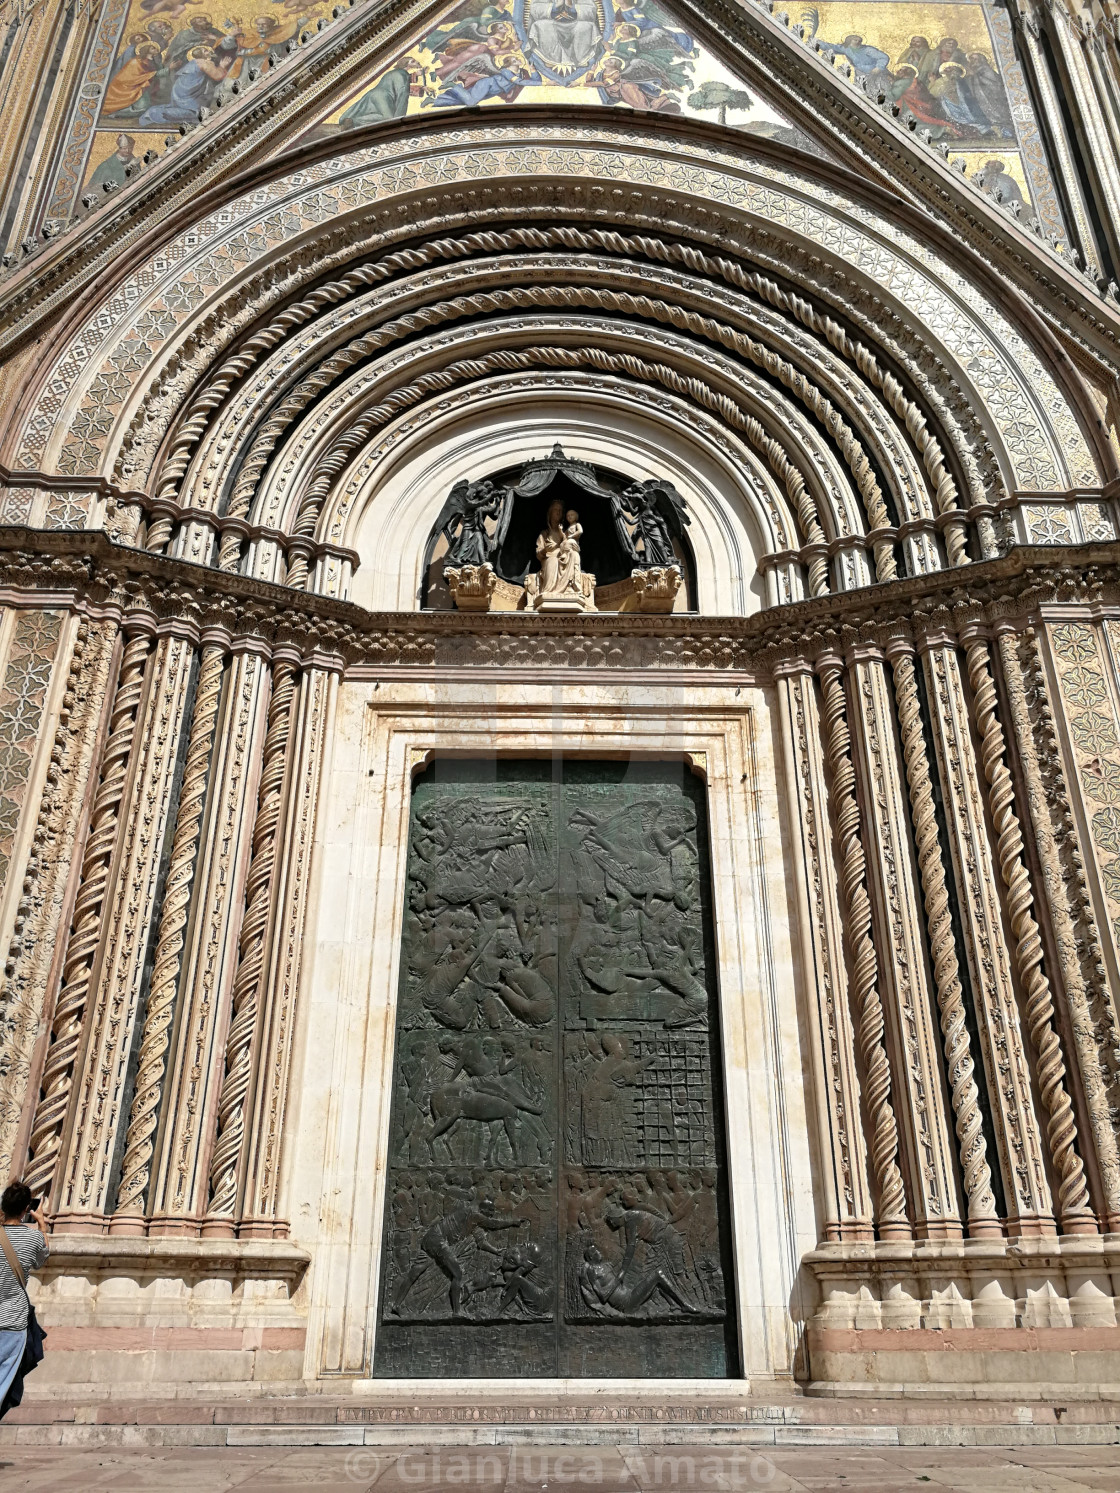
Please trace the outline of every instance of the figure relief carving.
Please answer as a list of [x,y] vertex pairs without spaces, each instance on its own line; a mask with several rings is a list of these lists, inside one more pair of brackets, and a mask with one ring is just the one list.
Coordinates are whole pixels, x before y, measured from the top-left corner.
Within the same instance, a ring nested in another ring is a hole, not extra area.
[[718,1243],[718,1213],[715,1196],[715,1170],[707,1169],[683,1172],[656,1170],[633,1173],[590,1174],[575,1169],[567,1174],[568,1192],[564,1202],[568,1232],[566,1243],[566,1313],[570,1319],[597,1318],[649,1321],[721,1315],[726,1306]]
[[[565,764],[558,780],[551,762],[485,765],[494,780],[482,782],[478,766],[436,760],[414,788],[393,1094],[380,1330],[374,1373],[483,1371],[494,1353],[526,1373],[589,1371],[596,1324],[622,1321],[647,1332],[609,1345],[613,1373],[652,1372],[660,1354],[679,1349],[688,1373],[724,1372],[727,1362],[721,1238],[722,1152],[710,1013],[714,984],[698,782],[684,762],[625,770],[620,764]],[[666,1343],[648,1330],[676,1324],[700,1335]],[[436,1323],[471,1323],[471,1337],[425,1333]],[[566,1282],[558,1321],[557,1282]]]
[[671,567],[680,568],[680,560],[674,547],[671,529],[683,539],[683,526],[690,522],[681,497],[672,484],[660,478],[631,483],[623,492],[618,502],[618,513],[632,527],[627,541],[634,560],[644,569]]
[[568,976],[579,990],[580,1014],[589,1021],[622,1017],[663,1021],[667,1027],[703,1026],[707,1019],[708,994],[704,978],[704,952],[696,896],[697,867],[690,840],[697,823],[690,804],[664,805],[652,799],[627,802],[624,806],[578,808],[570,817],[568,845],[579,890],[580,914],[568,961]]
[[551,1316],[553,1295],[551,1262],[540,1239],[540,1221],[550,1209],[550,1200],[537,1180],[515,1174],[451,1169],[444,1171],[398,1173],[389,1205],[393,1239],[389,1261],[387,1315],[403,1320],[433,1321],[461,1319],[480,1322],[497,1316],[543,1320]]
[[[507,490],[498,490],[490,480],[472,482],[462,479],[454,485],[437,520],[437,530],[447,539],[448,547],[445,562],[446,567],[481,566],[489,563],[504,539],[512,506],[512,496]],[[496,521],[493,532],[487,528],[487,519]]]

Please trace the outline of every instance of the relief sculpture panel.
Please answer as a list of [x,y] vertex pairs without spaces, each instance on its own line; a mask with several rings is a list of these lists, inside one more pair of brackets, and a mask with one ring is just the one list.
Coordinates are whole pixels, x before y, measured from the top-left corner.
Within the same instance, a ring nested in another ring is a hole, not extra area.
[[715,970],[702,787],[680,764],[437,762],[417,784],[412,805],[406,914],[401,961],[379,1327],[373,1373],[388,1376],[722,1376],[735,1373],[736,1338],[728,1307],[729,1251],[721,1102],[716,1061]]

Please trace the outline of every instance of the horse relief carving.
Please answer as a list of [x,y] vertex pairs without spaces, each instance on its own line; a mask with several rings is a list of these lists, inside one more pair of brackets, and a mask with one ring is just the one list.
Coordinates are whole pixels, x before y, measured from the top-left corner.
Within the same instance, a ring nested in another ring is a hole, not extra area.
[[488,1374],[497,1359],[520,1373],[724,1373],[729,1360],[721,1240],[722,1158],[712,1023],[714,955],[706,895],[698,786],[685,769],[541,764],[494,765],[492,782],[468,766],[426,775],[416,789],[411,824],[390,1130],[380,1317],[375,1373]]

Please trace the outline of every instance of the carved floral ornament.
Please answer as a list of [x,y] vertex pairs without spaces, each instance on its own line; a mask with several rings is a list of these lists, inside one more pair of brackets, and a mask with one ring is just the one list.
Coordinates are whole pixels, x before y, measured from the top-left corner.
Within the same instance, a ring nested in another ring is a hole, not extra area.
[[[567,377],[606,375],[645,393],[679,399],[711,415],[750,448],[792,521],[788,549],[807,547],[808,590],[865,583],[854,560],[828,570],[845,535],[854,535],[878,578],[961,560],[969,525],[952,517],[1018,487],[1055,491],[1102,481],[1070,405],[1019,332],[956,269],[827,187],[697,145],[654,156],[645,138],[607,129],[535,128],[494,124],[490,143],[467,150],[463,131],[385,142],[263,184],[193,226],[123,281],[42,374],[19,441],[18,466],[110,476],[171,506],[145,536],[150,549],[167,545],[182,509],[207,508],[224,493],[227,516],[317,542],[337,532],[354,473],[375,444],[436,401],[491,376],[554,370]],[[587,210],[631,228],[567,229],[563,216]],[[511,227],[508,212],[539,218],[546,202],[554,227]],[[296,555],[288,583],[322,585]],[[642,224],[652,217],[694,245],[661,239]],[[460,229],[464,217],[496,220],[494,229]],[[855,266],[876,292],[855,285],[841,261]],[[401,227],[386,229],[390,202]],[[888,370],[907,367],[905,386]]]

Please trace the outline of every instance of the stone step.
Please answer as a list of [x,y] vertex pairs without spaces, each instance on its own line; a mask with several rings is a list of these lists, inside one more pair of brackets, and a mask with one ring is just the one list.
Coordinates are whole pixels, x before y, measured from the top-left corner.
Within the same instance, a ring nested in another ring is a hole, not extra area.
[[667,1394],[664,1384],[623,1393],[615,1386],[600,1393],[541,1394],[539,1386],[504,1386],[505,1403],[498,1403],[490,1385],[465,1383],[454,1386],[381,1385],[365,1380],[349,1394],[275,1393],[253,1399],[186,1396],[51,1397],[32,1394],[0,1424],[0,1445],[289,1447],[294,1446],[558,1445],[947,1446],[1120,1445],[1120,1400],[1040,1403],[935,1400],[870,1402],[815,1399],[794,1393],[753,1396],[734,1385],[704,1386]]

